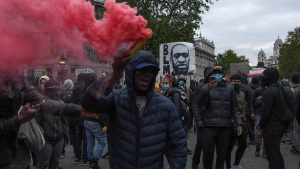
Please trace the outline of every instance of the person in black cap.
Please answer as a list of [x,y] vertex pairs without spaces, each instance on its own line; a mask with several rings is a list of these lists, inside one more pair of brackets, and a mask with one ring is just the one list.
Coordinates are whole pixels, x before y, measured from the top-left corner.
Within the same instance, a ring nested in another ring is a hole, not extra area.
[[[173,103],[169,99],[154,91],[155,79],[159,71],[158,63],[153,54],[147,51],[140,51],[132,58],[126,53],[114,58],[112,66],[113,70],[112,75],[99,79],[92,83],[83,95],[81,99],[81,105],[86,112],[83,116],[94,115],[100,111],[108,113],[110,121],[110,127],[108,131],[109,153],[110,169],[137,168],[163,168],[163,157],[167,140],[170,144],[170,168],[185,169],[187,158],[187,150],[186,135]],[[125,69],[126,88],[112,90],[113,85],[122,78],[124,69]]]

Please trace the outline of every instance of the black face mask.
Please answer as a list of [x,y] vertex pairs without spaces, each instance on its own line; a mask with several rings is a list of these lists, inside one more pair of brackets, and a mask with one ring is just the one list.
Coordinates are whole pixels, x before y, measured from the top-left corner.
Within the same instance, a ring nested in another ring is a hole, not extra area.
[[269,86],[269,84],[266,79],[267,78],[263,76],[261,79],[261,86],[266,87],[264,86]]
[[232,85],[235,90],[238,91],[239,89],[239,84],[237,83],[238,84],[234,84]]

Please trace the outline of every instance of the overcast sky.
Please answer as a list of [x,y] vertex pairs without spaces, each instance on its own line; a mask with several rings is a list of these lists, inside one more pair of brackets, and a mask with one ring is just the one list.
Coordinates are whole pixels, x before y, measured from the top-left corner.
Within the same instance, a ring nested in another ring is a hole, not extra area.
[[214,41],[216,50],[215,49],[215,54],[224,53],[225,50],[232,49],[239,55],[245,55],[250,60],[250,64],[257,64],[257,56],[261,48],[263,49],[267,56],[268,59],[273,53],[273,45],[278,36],[284,41],[285,41],[288,31],[291,30],[300,25],[300,0],[220,0],[218,1],[214,1],[214,5],[211,5],[209,11],[202,15],[203,19],[203,23],[200,27],[201,34],[208,39]]

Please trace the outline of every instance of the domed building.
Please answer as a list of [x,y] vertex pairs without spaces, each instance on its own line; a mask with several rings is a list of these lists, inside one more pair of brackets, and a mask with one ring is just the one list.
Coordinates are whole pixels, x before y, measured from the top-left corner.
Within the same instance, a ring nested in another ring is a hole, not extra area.
[[268,67],[273,67],[278,68],[278,62],[279,52],[282,46],[283,41],[279,38],[279,35],[277,40],[276,38],[273,49],[273,56],[270,56],[268,60],[266,57],[266,56],[265,52],[261,49],[259,53],[258,54],[258,59],[257,57],[258,63],[258,67],[263,67],[261,66]]

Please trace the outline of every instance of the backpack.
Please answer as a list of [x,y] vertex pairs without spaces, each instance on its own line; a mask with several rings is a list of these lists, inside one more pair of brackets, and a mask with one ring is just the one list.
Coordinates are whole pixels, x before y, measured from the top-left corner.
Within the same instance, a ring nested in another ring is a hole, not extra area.
[[259,91],[258,90],[258,89],[254,91],[257,92],[259,95],[255,98],[254,107],[258,107],[262,106],[262,97],[264,90],[265,89],[261,87]]
[[[278,115],[279,119],[282,123],[289,124],[294,121],[296,112],[294,106],[290,107],[288,101],[289,100],[288,95],[293,92],[285,87],[279,86],[279,93],[280,99],[279,97],[279,102],[281,102],[281,105],[282,113],[279,113]],[[294,100],[294,97],[293,98]]]

